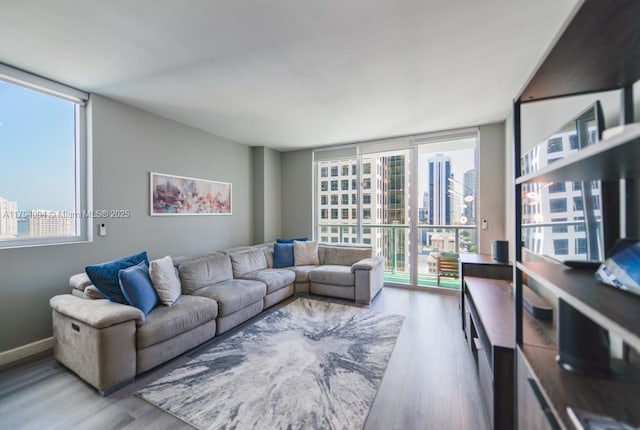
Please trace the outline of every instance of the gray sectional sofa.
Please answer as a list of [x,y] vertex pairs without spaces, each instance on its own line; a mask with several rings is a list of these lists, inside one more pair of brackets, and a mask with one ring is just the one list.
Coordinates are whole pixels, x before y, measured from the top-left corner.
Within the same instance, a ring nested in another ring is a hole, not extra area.
[[361,246],[318,244],[318,259],[320,264],[273,268],[273,242],[191,256],[172,258],[179,276],[182,293],[172,306],[156,306],[147,316],[135,307],[112,302],[103,297],[84,273],[73,275],[70,279],[71,294],[58,295],[51,299],[54,339],[54,354],[56,359],[98,390],[103,395],[133,381],[134,377],[155,367],[250,319],[266,309],[295,294],[307,293],[353,300],[358,303],[369,304],[383,286],[384,257],[373,256],[371,246]]

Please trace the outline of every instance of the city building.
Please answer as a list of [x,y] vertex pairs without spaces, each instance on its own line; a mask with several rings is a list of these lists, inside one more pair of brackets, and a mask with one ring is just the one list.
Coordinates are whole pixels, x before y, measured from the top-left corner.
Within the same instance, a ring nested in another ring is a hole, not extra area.
[[[465,198],[464,202],[465,206],[463,212],[464,216],[467,218],[467,222],[464,224],[475,225],[476,223],[476,188],[477,174],[475,169],[467,170],[463,175],[463,193],[462,193]],[[467,196],[473,196],[473,199],[466,199]]]
[[76,233],[76,218],[68,216],[66,212],[47,210],[32,210],[28,212],[29,232],[29,237],[34,238],[74,236]]
[[0,196],[0,238],[12,238],[17,237],[18,233],[17,202],[8,200]]
[[451,197],[449,191],[451,186],[449,179],[452,175],[451,170],[451,158],[438,153],[436,156],[429,158],[428,178],[429,184],[429,225],[451,225],[452,219],[451,215],[452,211]]

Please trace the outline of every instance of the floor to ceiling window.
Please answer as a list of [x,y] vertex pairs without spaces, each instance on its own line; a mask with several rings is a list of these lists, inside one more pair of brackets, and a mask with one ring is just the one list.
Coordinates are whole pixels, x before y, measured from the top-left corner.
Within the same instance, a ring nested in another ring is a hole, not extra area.
[[476,219],[477,206],[476,187],[476,130],[450,136],[417,136],[327,149],[314,152],[315,172],[316,237],[320,242],[337,243],[363,243],[372,245],[376,254],[386,256],[385,281],[420,286],[458,287],[458,279],[441,279],[438,286],[434,261],[440,253],[476,252],[477,242]]

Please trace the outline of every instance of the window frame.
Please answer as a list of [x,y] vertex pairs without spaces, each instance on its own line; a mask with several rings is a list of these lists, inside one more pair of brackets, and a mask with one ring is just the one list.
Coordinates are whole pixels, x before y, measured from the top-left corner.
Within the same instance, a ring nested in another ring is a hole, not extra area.
[[76,227],[76,236],[41,237],[31,238],[27,237],[3,240],[0,241],[0,249],[7,249],[93,242],[92,184],[91,171],[92,171],[90,142],[87,136],[87,126],[88,118],[86,105],[89,101],[89,94],[56,82],[0,63],[0,81],[36,91],[74,103],[75,114],[74,119],[74,167],[75,171],[74,186],[75,212],[69,215],[75,219]]

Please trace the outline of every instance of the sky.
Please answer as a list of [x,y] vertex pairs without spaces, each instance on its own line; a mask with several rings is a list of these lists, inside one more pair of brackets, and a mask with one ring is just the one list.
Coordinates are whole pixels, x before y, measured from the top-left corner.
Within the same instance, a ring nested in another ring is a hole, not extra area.
[[41,209],[75,211],[75,142],[75,107],[74,103],[36,91],[2,81],[0,81],[0,196],[18,203],[18,210]]

